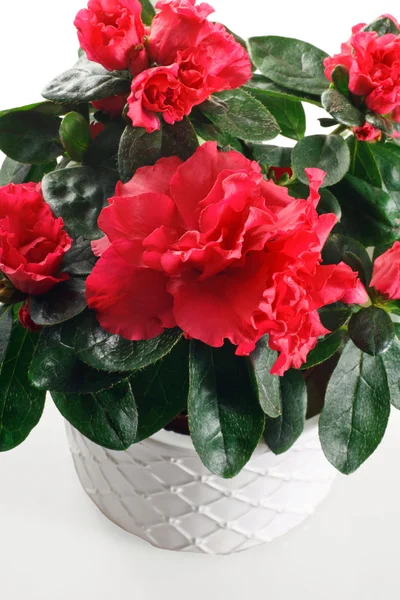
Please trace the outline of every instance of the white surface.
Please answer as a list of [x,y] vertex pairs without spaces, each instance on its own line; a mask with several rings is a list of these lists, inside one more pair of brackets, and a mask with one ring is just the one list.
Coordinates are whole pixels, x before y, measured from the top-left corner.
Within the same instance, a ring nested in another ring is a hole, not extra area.
[[[157,550],[121,530],[104,518],[85,495],[74,472],[61,419],[49,404],[42,421],[23,446],[0,457],[0,597],[5,600],[215,600],[242,600],[256,598],[271,598],[275,600],[390,600],[399,598],[400,480],[400,414],[394,413],[384,441],[373,457],[354,475],[337,479],[329,496],[308,523],[270,545],[227,557],[212,557],[171,553]],[[0,68],[1,82],[0,109],[40,100],[40,89],[54,76],[71,65],[76,57],[76,39],[72,21],[77,10],[85,5],[85,0],[20,0],[16,2],[1,0]],[[398,0],[353,2],[338,0],[330,4],[321,0],[268,2],[264,0],[209,0],[219,11],[216,16],[241,35],[277,34],[303,38],[330,52],[338,51],[340,42],[348,38],[351,24],[370,20],[382,12],[389,12],[400,18]]]

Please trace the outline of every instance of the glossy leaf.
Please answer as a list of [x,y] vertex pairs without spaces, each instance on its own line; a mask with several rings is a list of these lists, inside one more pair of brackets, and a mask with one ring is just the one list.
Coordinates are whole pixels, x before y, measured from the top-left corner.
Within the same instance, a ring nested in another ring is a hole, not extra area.
[[349,96],[349,72],[347,68],[339,64],[332,71],[331,75],[333,83],[337,91],[345,96]]
[[138,128],[128,125],[123,132],[120,142],[118,156],[118,166],[121,179],[124,183],[130,180],[138,168],[144,166],[153,165],[161,156],[161,147],[162,135],[160,130],[154,132],[149,135],[144,128]]
[[10,183],[19,184],[26,182],[40,182],[45,174],[54,170],[57,165],[56,161],[41,165],[32,165],[25,163],[20,163],[6,156],[5,159],[0,170],[0,186],[4,186]]
[[373,31],[377,32],[379,36],[385,35],[390,33],[391,34],[399,35],[400,31],[397,26],[395,22],[388,16],[382,16],[374,21],[370,24],[364,27],[363,31]]
[[75,346],[78,356],[86,363],[94,368],[112,372],[125,371],[132,371],[144,368],[156,362],[169,353],[182,336],[182,332],[177,328],[165,330],[163,334],[154,339],[134,342],[125,339],[119,336],[107,333],[98,323],[94,312],[89,311],[82,316],[75,340]]
[[98,134],[90,143],[83,159],[83,163],[90,166],[108,168],[118,170],[118,154],[121,137],[124,131],[126,124],[122,119],[117,121],[113,121],[105,125],[105,129]]
[[85,292],[85,281],[82,279],[70,279],[57,285],[47,293],[39,296],[32,296],[30,300],[30,315],[32,319],[37,325],[46,326],[52,326],[71,319],[79,314],[86,308],[87,304]]
[[372,112],[367,111],[365,118],[366,122],[381,130],[384,133],[390,136],[394,134],[394,126],[393,121],[379,114]]
[[227,90],[215,95],[228,105],[228,111],[224,114],[218,115],[205,112],[206,116],[219,128],[224,132],[241,139],[249,141],[266,141],[274,138],[280,133],[280,129],[273,115],[256,99],[250,94],[240,88],[233,90]]
[[187,407],[189,372],[188,342],[182,338],[166,356],[157,362],[143,369],[136,371],[130,380],[139,414],[139,423],[135,443],[149,437],[163,428]]
[[235,356],[233,346],[227,344],[221,348],[215,349],[193,339],[190,344],[188,412],[192,442],[204,465],[213,473],[221,477],[230,478],[237,475],[250,458],[261,437],[264,427],[264,414],[259,405],[256,394],[251,385],[251,377],[244,358]]
[[80,360],[76,354],[73,346],[76,332],[77,323],[75,319],[52,327],[43,328],[29,371],[29,377],[31,382],[36,388],[61,392],[83,394],[97,392],[111,387],[122,380],[126,376],[119,373],[106,373],[92,368]]
[[41,101],[43,102],[34,103],[27,105],[12,108],[0,111],[0,117],[6,114],[17,112],[30,112],[41,113],[46,115],[55,116],[60,116],[67,113],[71,110],[71,105],[65,105],[57,103],[46,101]]
[[264,413],[270,417],[275,418],[281,414],[281,395],[279,382],[280,378],[270,373],[272,367],[277,360],[278,354],[269,347],[268,342],[268,336],[265,336],[258,341],[255,350],[249,355],[251,371],[254,376],[255,387],[260,405]]
[[382,188],[382,179],[379,167],[373,151],[374,144],[360,141],[354,136],[353,136],[348,139],[348,141],[350,152],[352,156],[350,173],[363,180],[375,187]]
[[30,332],[22,327],[19,323],[15,322],[5,356],[0,375],[0,451],[8,451],[22,443],[40,420],[45,402],[45,392],[34,388],[28,380],[28,370],[38,339],[38,335]]
[[55,404],[62,415],[68,421],[81,433],[93,442],[103,447],[115,450],[124,450],[130,447],[135,440],[138,423],[138,412],[129,381],[125,380],[109,389],[89,394],[66,394],[52,391],[51,394]]
[[251,59],[261,73],[277,84],[292,89],[316,95],[320,94],[328,87],[329,83],[324,74],[323,60],[329,55],[310,44],[296,39],[276,36],[266,36],[249,38],[249,44]]
[[293,89],[289,89],[275,83],[266,77],[260,74],[253,74],[253,77],[246,83],[245,90],[249,87],[259,90],[267,91],[269,95],[282,99],[287,99],[299,102],[306,102],[321,107],[320,94],[316,95],[310,94]]
[[343,336],[341,331],[336,331],[336,332],[326,336],[318,341],[317,345],[308,353],[306,362],[301,367],[302,370],[308,369],[317,365],[323,362],[335,354],[339,349],[343,341]]
[[291,167],[291,156],[292,148],[289,148],[278,146],[258,144],[257,145],[250,146],[256,160],[262,165],[265,165],[269,167]]
[[363,125],[365,121],[365,118],[362,112],[352,104],[348,98],[336,89],[330,88],[323,93],[321,98],[322,104],[326,111],[334,117],[336,121],[346,126],[354,127],[358,127]]
[[12,328],[13,324],[13,307],[8,305],[0,304],[0,373],[1,371],[1,367],[6,354],[11,335]]
[[326,172],[326,176],[322,186],[330,186],[336,183],[342,179],[348,171],[350,164],[350,152],[344,139],[338,135],[315,135],[305,137],[297,143],[292,152],[292,161],[294,173],[302,183],[308,184],[308,179],[304,170],[307,168],[316,167]]
[[307,406],[307,394],[306,385],[302,373],[293,369],[289,369],[283,376],[278,378],[280,387],[281,399],[281,415],[273,419],[267,417],[266,421],[264,435],[265,441],[274,454],[280,454],[286,452],[296,441],[303,431],[305,423]]
[[63,218],[67,231],[74,237],[83,236],[88,239],[95,239],[102,236],[102,232],[98,229],[97,220],[102,208],[107,205],[108,199],[114,195],[115,185],[118,179],[118,174],[112,170],[98,169],[86,166],[58,170],[45,176],[42,185],[44,197],[56,216]]
[[89,124],[81,114],[77,112],[69,112],[62,120],[60,128],[60,136],[62,144],[72,159],[78,162],[82,162],[83,158],[91,140],[91,136]]
[[348,320],[352,314],[351,308],[347,305],[340,302],[337,302],[323,307],[318,311],[319,315],[322,325],[330,331],[335,331],[344,325]]
[[[318,214],[334,213],[340,220],[341,214],[341,208],[337,200],[330,190],[326,188],[320,188],[319,192],[320,196],[320,199],[317,206],[317,210]],[[310,190],[309,186],[295,180],[295,181],[289,183],[287,187],[290,197],[306,199],[310,196]]]
[[62,154],[62,149],[59,137],[59,132],[60,120],[55,117],[32,111],[15,112],[8,113],[0,117],[0,150],[14,160],[22,163],[37,164],[42,164],[47,163],[55,159]]
[[74,66],[51,81],[45,88],[42,94],[46,99],[61,103],[64,102],[70,102],[83,103],[110,97],[111,96],[129,92],[131,83],[128,71],[108,71],[99,64],[88,60],[84,54]]
[[163,157],[178,156],[181,160],[185,161],[193,155],[199,145],[196,133],[190,120],[186,116],[182,121],[178,121],[174,125],[170,125],[165,122],[162,123],[162,146],[161,148]]
[[80,237],[76,241],[64,257],[63,262],[61,267],[61,271],[67,273],[71,276],[76,277],[87,277],[92,271],[97,259],[93,253],[90,241]]
[[142,7],[141,18],[144,24],[147,25],[151,25],[152,20],[155,15],[155,10],[150,0],[139,0]]
[[388,350],[384,353],[381,356],[384,368],[386,373],[388,384],[391,404],[396,408],[400,410],[400,368],[399,370],[400,362],[400,342],[397,336],[395,337],[392,342]]
[[328,460],[342,473],[349,474],[355,471],[375,450],[379,444],[385,432],[390,411],[390,397],[386,374],[381,357],[372,357],[364,353],[349,340],[346,346],[336,368],[329,382],[325,398],[325,404],[321,414],[319,425],[319,434],[323,450]]
[[367,251],[360,243],[353,239],[339,234],[333,234],[328,239],[322,251],[322,256],[324,264],[339,264],[341,261],[345,263],[358,273],[361,280],[366,286],[369,285],[372,275],[372,263]]
[[195,119],[191,119],[196,131],[197,135],[205,141],[217,141],[219,147],[225,151],[228,150],[236,150],[243,153],[243,145],[237,138],[227,133],[221,131],[220,129],[210,122],[203,122]]
[[[386,188],[393,197],[392,192],[400,192],[400,147],[392,143],[387,143],[385,144],[369,144],[371,154],[372,154],[376,162],[377,168],[379,169],[382,180]],[[396,203],[400,206],[400,202]]]
[[374,356],[384,353],[390,346],[395,336],[395,332],[392,320],[386,311],[380,308],[371,305],[370,307],[362,309],[358,312],[352,315],[348,325],[348,330],[350,337],[356,346],[364,352]]

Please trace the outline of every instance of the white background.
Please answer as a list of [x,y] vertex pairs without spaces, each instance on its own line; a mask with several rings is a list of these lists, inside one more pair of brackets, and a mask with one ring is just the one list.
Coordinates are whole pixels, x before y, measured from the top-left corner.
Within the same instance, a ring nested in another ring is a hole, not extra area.
[[[304,525],[272,544],[230,557],[213,557],[171,553],[157,550],[119,529],[103,517],[83,493],[72,467],[61,418],[49,401],[43,419],[25,444],[12,452],[0,456],[0,598],[6,600],[244,600],[255,598],[272,598],[276,600],[353,600],[398,599],[400,592],[399,553],[400,526],[400,414],[393,414],[385,440],[372,458],[354,476],[337,478],[330,496]],[[0,27],[0,110],[40,100],[40,91],[51,78],[72,65],[76,58],[77,41],[72,19],[86,0],[1,0]],[[209,0],[218,10],[216,17],[242,36],[273,34],[303,38],[330,53],[339,51],[340,42],[347,40],[352,24],[371,20],[384,11],[400,17],[398,1],[388,0],[384,4],[370,1],[324,1]]]

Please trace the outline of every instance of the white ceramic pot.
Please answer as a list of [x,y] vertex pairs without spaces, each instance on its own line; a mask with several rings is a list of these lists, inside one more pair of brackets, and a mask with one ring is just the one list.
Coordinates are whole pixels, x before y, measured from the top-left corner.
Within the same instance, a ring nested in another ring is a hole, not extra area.
[[238,476],[230,480],[224,480],[210,473],[201,463],[188,436],[162,431],[150,438],[132,446],[125,452],[110,451],[95,445],[67,423],[67,433],[77,473],[85,491],[101,511],[117,525],[160,548],[172,550],[214,554],[226,554],[247,549],[272,540],[284,534],[310,516],[329,491],[336,472],[324,457],[319,443],[317,417],[307,422],[304,432],[294,446],[286,453],[276,457],[263,443],[258,446],[253,457]]

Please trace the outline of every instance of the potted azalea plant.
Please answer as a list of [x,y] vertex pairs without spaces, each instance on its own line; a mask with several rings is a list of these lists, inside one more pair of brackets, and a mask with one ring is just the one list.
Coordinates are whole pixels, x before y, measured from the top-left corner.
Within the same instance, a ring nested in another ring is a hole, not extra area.
[[[391,407],[400,408],[400,331],[396,322],[400,307],[400,28],[395,18],[386,14],[370,24],[358,24],[334,57],[304,41],[267,35],[245,41],[210,18],[212,7],[189,0],[160,0],[154,9],[149,0],[91,0],[75,19],[80,46],[78,63],[46,85],[41,103],[0,111],[0,149],[6,156],[0,174],[0,451],[8,451],[22,443],[40,420],[47,391],[64,418],[77,472],[86,491],[107,517],[159,547],[213,553],[245,549],[283,534],[310,514],[329,489],[335,470],[351,474],[373,453],[385,433]],[[306,136],[305,102],[325,108],[327,115],[319,120],[325,134]],[[287,147],[270,142],[280,134],[288,139]]]

